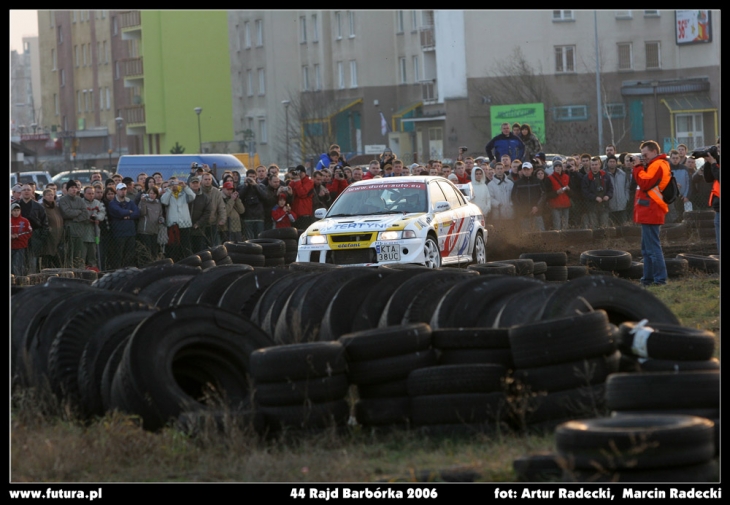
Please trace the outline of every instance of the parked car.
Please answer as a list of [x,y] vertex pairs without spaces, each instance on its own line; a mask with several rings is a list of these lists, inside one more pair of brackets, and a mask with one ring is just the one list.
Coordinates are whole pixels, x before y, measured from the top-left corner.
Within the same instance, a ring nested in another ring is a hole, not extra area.
[[320,220],[311,225],[300,237],[297,261],[328,263],[343,265],[376,266],[385,264],[404,263],[422,264],[431,268],[438,268],[443,265],[466,263],[486,264],[486,246],[487,234],[483,216],[479,208],[468,201],[457,187],[445,178],[436,176],[408,176],[361,181],[348,186],[328,209],[317,209],[314,216]]
[[111,177],[112,174],[104,170],[93,170],[84,169],[80,170],[66,171],[57,174],[51,179],[57,186],[57,194],[62,195],[61,188],[63,184],[72,178],[80,181],[82,186],[89,185],[91,182],[91,174],[98,171],[101,172],[102,182]]
[[52,181],[52,175],[46,171],[26,171],[24,172],[11,172],[10,177],[10,185],[11,189],[15,184],[21,184],[33,181],[36,183],[36,188],[42,191],[45,185]]

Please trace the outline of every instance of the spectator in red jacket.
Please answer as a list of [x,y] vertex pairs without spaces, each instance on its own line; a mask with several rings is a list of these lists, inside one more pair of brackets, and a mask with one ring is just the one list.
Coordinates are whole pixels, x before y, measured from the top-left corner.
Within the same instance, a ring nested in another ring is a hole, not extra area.
[[29,220],[21,216],[21,209],[19,203],[11,203],[11,262],[12,274],[18,276],[22,276],[26,274],[25,256],[32,233],[31,225]]
[[291,210],[291,206],[287,203],[286,194],[280,193],[278,197],[278,204],[272,209],[271,214],[272,220],[275,224],[275,228],[288,228],[292,227],[292,223],[296,221],[297,217]]
[[292,209],[298,217],[294,224],[297,229],[305,229],[314,222],[312,206],[312,201],[314,194],[314,184],[311,178],[307,174],[305,167],[302,165],[298,165],[293,179],[289,185],[292,191],[293,196]]
[[571,205],[571,201],[569,196],[570,190],[570,176],[563,171],[563,163],[561,159],[556,157],[553,162],[553,173],[543,179],[543,186],[552,217],[553,230],[564,230],[569,228],[569,213]]
[[331,196],[331,201],[334,201],[341,192],[349,185],[347,179],[345,172],[342,167],[335,167],[334,172],[332,180],[327,184],[327,188]]

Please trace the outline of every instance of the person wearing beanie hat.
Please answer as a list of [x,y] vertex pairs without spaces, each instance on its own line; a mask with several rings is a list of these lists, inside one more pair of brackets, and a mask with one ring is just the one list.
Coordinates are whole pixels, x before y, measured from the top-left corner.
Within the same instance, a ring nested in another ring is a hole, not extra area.
[[534,174],[532,162],[523,162],[520,178],[514,184],[512,191],[512,199],[516,216],[520,221],[521,228],[523,232],[536,231],[544,231],[544,224],[543,219],[540,213],[540,208],[543,198],[542,181]]
[[228,241],[241,242],[242,238],[241,216],[246,210],[232,181],[228,181],[222,184],[221,192],[226,209],[226,221],[224,225],[218,227],[223,239]]
[[523,159],[530,160],[543,150],[537,135],[533,133],[531,126],[527,123],[523,123],[520,128],[520,132],[519,136],[525,146],[525,150]]

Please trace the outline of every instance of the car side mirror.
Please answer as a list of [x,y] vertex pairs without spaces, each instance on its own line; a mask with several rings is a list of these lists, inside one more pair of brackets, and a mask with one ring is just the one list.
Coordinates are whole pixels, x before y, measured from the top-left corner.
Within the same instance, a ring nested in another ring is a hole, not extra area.
[[435,203],[434,207],[434,211],[437,212],[442,212],[447,211],[451,209],[451,206],[449,202],[445,201],[440,201]]
[[315,210],[314,214],[315,218],[319,219],[323,219],[325,216],[327,212],[327,209],[323,208],[319,208]]

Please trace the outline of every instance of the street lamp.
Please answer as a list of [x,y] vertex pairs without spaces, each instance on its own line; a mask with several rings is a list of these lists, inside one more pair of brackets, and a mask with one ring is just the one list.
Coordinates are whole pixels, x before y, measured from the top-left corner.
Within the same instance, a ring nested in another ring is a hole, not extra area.
[[198,123],[199,143],[199,153],[203,154],[202,153],[202,140],[201,133],[200,116],[202,109],[201,107],[197,107],[193,109],[197,115],[198,119]]
[[287,167],[291,166],[290,159],[289,135],[289,126],[288,109],[290,104],[290,100],[284,100],[281,102],[285,107],[286,129],[286,159]]
[[121,130],[124,119],[120,117],[115,118],[115,119],[117,127],[117,143],[118,157],[122,156],[121,155]]

